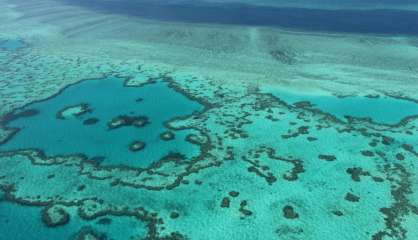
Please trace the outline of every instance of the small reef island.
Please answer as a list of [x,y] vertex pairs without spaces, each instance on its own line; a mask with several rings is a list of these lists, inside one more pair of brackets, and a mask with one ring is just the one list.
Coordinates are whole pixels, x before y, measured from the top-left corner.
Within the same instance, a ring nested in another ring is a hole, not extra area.
[[147,124],[149,123],[148,118],[144,116],[140,116],[134,117],[123,115],[125,116],[119,116],[115,118],[114,118],[109,122],[107,124],[109,130],[111,130],[126,126],[133,126],[139,128],[143,127]]
[[81,116],[92,111],[87,103],[82,103],[78,104],[66,107],[57,112],[56,117],[59,119],[67,119]]

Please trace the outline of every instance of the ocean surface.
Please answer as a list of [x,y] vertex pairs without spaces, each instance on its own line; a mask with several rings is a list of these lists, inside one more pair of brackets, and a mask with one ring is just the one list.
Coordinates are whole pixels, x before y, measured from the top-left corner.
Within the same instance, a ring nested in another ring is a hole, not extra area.
[[33,240],[63,239],[74,240],[275,240],[418,240],[418,129],[418,0],[317,1],[185,0],[154,1],[142,0],[0,0],[0,159],[0,239]]
[[304,31],[337,32],[374,34],[387,34],[418,35],[418,26],[412,23],[418,22],[418,11],[411,10],[385,9],[337,9],[333,10],[320,8],[315,9],[296,7],[259,6],[243,3],[200,3],[188,2],[184,3],[175,1],[163,2],[159,1],[127,0],[115,0],[103,1],[99,0],[81,1],[67,1],[68,3],[85,7],[97,11],[135,16],[153,20],[191,23],[214,24],[225,24],[259,26],[278,27],[293,29]]

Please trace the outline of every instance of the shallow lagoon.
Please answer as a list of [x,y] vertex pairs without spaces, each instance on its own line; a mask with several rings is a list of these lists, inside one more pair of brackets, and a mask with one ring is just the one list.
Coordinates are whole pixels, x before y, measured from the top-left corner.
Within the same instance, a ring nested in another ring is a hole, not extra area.
[[[109,165],[147,166],[171,153],[180,153],[188,157],[196,156],[199,152],[199,147],[190,143],[185,140],[186,136],[193,132],[189,130],[174,131],[167,128],[164,123],[176,117],[188,115],[196,111],[202,110],[203,106],[190,100],[186,97],[168,87],[166,83],[160,82],[146,85],[142,87],[125,87],[121,79],[111,77],[104,80],[88,80],[69,87],[59,94],[47,100],[31,104],[20,111],[24,111],[29,109],[39,111],[35,116],[19,118],[9,123],[8,127],[20,128],[21,130],[8,142],[0,147],[1,150],[13,150],[25,148],[34,148],[42,150],[49,155],[75,154],[81,153],[104,164]],[[124,126],[114,129],[109,129],[108,124],[120,115],[133,116],[145,116],[149,122],[142,127]],[[68,107],[80,105],[88,103],[89,111],[77,116],[60,119],[57,115]],[[130,151],[129,146],[136,141],[145,143],[144,149],[137,151]],[[160,134],[170,130],[174,135],[174,139],[167,141],[160,138]],[[90,118],[96,120],[88,123]]]
[[406,100],[380,96],[378,97],[372,97],[354,96],[340,97],[328,95],[323,95],[303,94],[282,90],[268,91],[289,104],[305,101],[309,101],[313,105],[312,107],[331,114],[335,116],[341,120],[345,120],[345,116],[348,116],[360,118],[372,118],[372,120],[378,123],[389,124],[397,124],[403,119],[409,116],[418,115],[418,103]]

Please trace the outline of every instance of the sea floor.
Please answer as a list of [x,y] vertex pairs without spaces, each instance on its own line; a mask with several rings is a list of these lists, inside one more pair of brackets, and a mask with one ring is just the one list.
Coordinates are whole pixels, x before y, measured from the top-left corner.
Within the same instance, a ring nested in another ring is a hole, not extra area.
[[[0,239],[137,240],[222,239],[251,240],[309,240],[330,239],[353,240],[417,240],[418,234],[418,42],[415,35],[378,35],[360,33],[322,32],[224,24],[166,22],[103,12],[63,1],[40,0],[20,1],[0,0],[0,63]],[[393,8],[401,11],[406,5]],[[270,5],[260,1],[257,6]]]

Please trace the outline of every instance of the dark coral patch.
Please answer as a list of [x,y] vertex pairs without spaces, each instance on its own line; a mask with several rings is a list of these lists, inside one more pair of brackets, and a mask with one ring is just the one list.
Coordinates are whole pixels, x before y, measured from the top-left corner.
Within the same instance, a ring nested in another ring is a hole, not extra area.
[[295,219],[299,217],[299,214],[295,211],[293,207],[289,205],[285,205],[287,206],[284,206],[282,210],[283,214],[284,217],[288,219]]
[[13,121],[19,118],[25,118],[34,116],[40,113],[39,112],[39,111],[35,109],[29,109],[27,110],[15,113],[10,113],[3,116],[0,120],[1,123],[6,124],[9,122]]
[[383,178],[374,176],[371,178],[376,182],[382,182],[385,180]]
[[334,155],[329,155],[321,154],[317,157],[321,160],[329,161],[333,161],[337,159],[336,158]]
[[110,225],[112,221],[112,219],[108,218],[102,218],[98,220],[97,223],[97,224],[104,225]]
[[173,219],[175,219],[179,217],[180,216],[178,212],[171,212],[170,214],[170,218]]
[[374,147],[376,147],[378,142],[378,140],[374,139],[369,143],[369,146]]
[[251,166],[247,168],[248,172],[252,172],[256,174],[256,175],[264,178],[267,182],[270,185],[277,181],[277,179],[271,172],[265,173],[260,170],[260,169],[255,166]]
[[396,155],[396,159],[401,161],[405,159],[404,155],[400,153],[397,153]]
[[402,147],[403,149],[410,152],[414,152],[414,147],[412,145],[408,144],[403,144]]
[[367,150],[363,150],[362,152],[361,150],[361,154],[364,156],[369,157],[373,157],[374,155],[375,154],[371,151]]
[[349,174],[350,174],[353,181],[359,182],[362,179],[359,177],[364,176],[371,177],[373,181],[378,182],[383,182],[384,180],[383,178],[376,176],[371,176],[373,175],[369,173],[371,172],[365,171],[359,167],[352,167],[354,168],[349,168],[345,171]]
[[206,143],[207,143],[208,139],[203,135],[190,134],[186,136],[186,141],[190,142],[190,143],[198,145],[202,145]]
[[106,235],[98,232],[91,227],[84,227],[80,229],[80,230],[76,235],[75,240],[103,240],[107,239]]
[[106,157],[102,156],[96,156],[92,157],[89,159],[95,162],[100,163],[104,161]]
[[366,171],[363,171],[363,169],[359,167],[352,167],[354,168],[349,168],[345,171],[349,174],[350,174],[353,181],[360,182],[360,176],[370,176],[370,173]]
[[302,126],[298,128],[298,133],[300,134],[304,134],[302,135],[307,134],[309,133],[308,129],[309,131],[309,126]]
[[235,191],[230,191],[229,194],[231,197],[238,197],[239,196],[239,192]]
[[70,219],[70,215],[61,207],[55,206],[51,206],[44,209],[43,208],[42,215],[42,219],[45,224],[49,227],[55,227],[67,224],[68,223]]
[[93,125],[99,122],[99,119],[97,118],[89,118],[83,121],[84,126],[85,125]]
[[394,141],[394,139],[390,137],[384,136],[382,136],[382,143],[385,145],[389,145],[393,143]]
[[311,102],[307,101],[301,101],[293,103],[294,106],[298,108],[312,108],[313,106]]
[[288,134],[284,134],[280,136],[284,139],[287,139],[297,137],[300,135],[304,135],[309,134],[309,126],[300,126],[302,127],[298,127],[296,132],[292,133],[291,132],[289,129]]
[[359,202],[360,199],[361,198],[351,193],[347,193],[344,199],[351,202]]
[[224,197],[221,202],[221,207],[224,208],[229,208],[230,206],[230,199],[228,197]]
[[272,56],[272,58],[284,64],[291,65],[295,63],[295,61],[296,61],[293,53],[288,51],[277,49],[276,50],[272,50],[268,53]]
[[365,95],[365,97],[375,99],[379,98],[381,96],[378,94],[367,94],[369,95]]
[[362,169],[363,168],[354,167],[352,168],[348,168],[346,171],[347,173],[351,175],[352,180],[355,181],[359,182],[360,180],[360,176],[363,175],[364,175],[364,173]]
[[145,116],[133,116],[121,115],[119,116],[114,118],[109,122],[107,124],[109,130],[111,130],[126,126],[132,126],[140,128],[143,127],[149,123],[149,121],[147,117]]
[[246,200],[242,200],[244,201],[241,201],[239,210],[243,215],[248,216],[252,215],[253,214],[252,211],[251,211],[247,209],[246,208],[247,204],[248,206],[248,202]]
[[307,140],[311,142],[318,140],[316,137],[307,137]]

